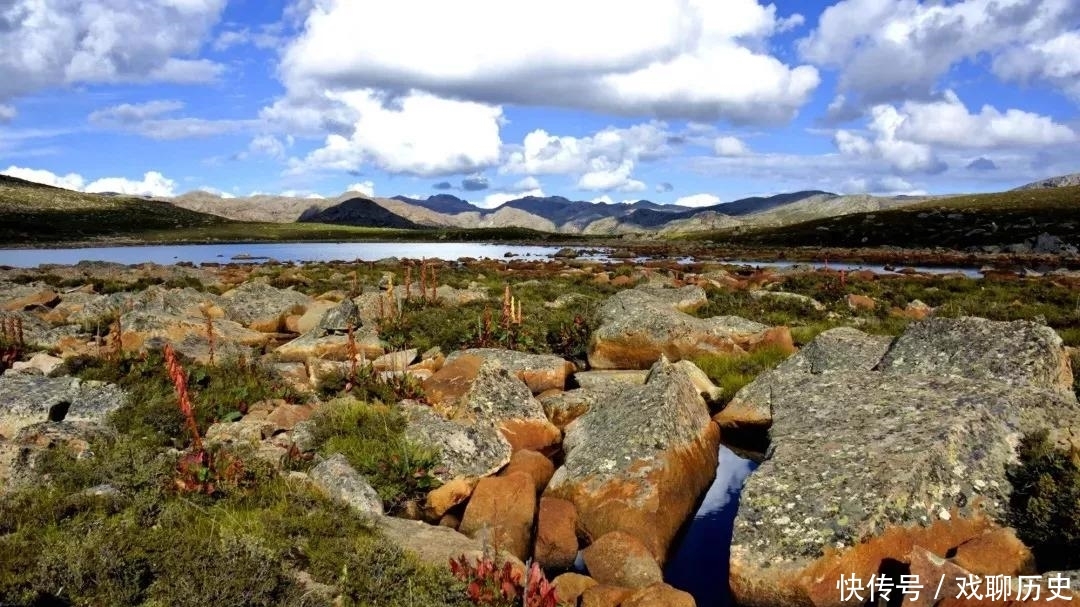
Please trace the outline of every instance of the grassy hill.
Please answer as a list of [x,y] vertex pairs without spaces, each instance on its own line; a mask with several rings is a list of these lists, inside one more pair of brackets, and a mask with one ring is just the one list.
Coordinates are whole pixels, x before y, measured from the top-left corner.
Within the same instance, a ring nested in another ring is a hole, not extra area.
[[864,247],[893,246],[908,248],[927,248],[940,247],[960,249],[976,246],[1001,246],[1018,243],[1045,233],[1075,244],[1080,233],[1080,186],[1016,191],[940,198],[894,209],[819,219],[784,226],[754,229],[740,228],[687,235],[690,240],[713,240],[736,244],[773,246]]

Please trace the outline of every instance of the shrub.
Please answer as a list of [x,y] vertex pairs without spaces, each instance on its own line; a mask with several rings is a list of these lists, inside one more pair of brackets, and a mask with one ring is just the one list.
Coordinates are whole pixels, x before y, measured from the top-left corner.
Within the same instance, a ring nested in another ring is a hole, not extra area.
[[438,484],[432,473],[439,461],[437,452],[406,440],[404,435],[406,420],[400,412],[383,404],[371,404],[347,397],[327,403],[314,414],[314,437],[319,450],[325,454],[342,453],[357,471],[366,476],[392,513],[397,511],[409,501],[421,499]]
[[1068,570],[1080,567],[1080,449],[1073,447],[1068,449],[1055,445],[1047,432],[1043,431],[1023,438],[1019,447],[1019,463],[1008,474],[1013,489],[1010,501],[1009,517],[1021,540],[1032,548],[1041,570]]

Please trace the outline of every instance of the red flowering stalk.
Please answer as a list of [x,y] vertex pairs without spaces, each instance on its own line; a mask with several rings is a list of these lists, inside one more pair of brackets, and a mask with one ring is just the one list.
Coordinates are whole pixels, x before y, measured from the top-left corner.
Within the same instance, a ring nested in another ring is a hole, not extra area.
[[187,425],[193,437],[193,446],[196,451],[202,451],[202,443],[194,413],[194,408],[187,389],[187,374],[177,359],[175,352],[170,344],[166,344],[164,351],[167,373],[174,386],[178,399],[180,409],[186,420]]

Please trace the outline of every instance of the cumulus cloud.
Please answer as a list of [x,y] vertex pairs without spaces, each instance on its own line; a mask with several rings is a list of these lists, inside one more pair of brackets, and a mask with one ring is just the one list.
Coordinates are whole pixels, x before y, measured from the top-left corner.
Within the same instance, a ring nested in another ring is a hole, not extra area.
[[375,196],[375,186],[374,182],[370,180],[351,184],[347,186],[346,191],[351,192],[357,192],[369,197]]
[[870,194],[880,196],[919,196],[928,194],[925,190],[915,188],[912,184],[903,178],[896,176],[884,176],[875,178],[850,178],[840,188],[842,192],[850,194]]
[[69,173],[65,175],[61,175],[55,174],[47,170],[26,168],[12,165],[0,173],[0,174],[33,182],[71,190],[82,191],[85,181],[81,175],[74,173]]
[[429,177],[477,171],[495,165],[499,160],[502,143],[499,132],[502,109],[491,105],[443,99],[421,92],[411,92],[388,105],[380,94],[373,90],[368,89],[330,94],[333,98],[349,109],[353,129],[351,135],[333,134],[327,136],[322,147],[313,151],[304,158],[291,160],[290,173],[299,174],[314,170],[355,171],[367,162],[389,172]]
[[853,93],[857,99],[847,98],[843,102],[864,106],[910,98],[926,98],[934,89],[937,82],[956,63],[985,54],[995,57],[995,69],[1000,75],[1020,79],[1034,77],[1044,78],[1068,87],[1075,86],[1075,78],[1068,80],[1068,73],[1076,74],[1075,42],[1061,35],[1080,26],[1080,4],[1066,0],[962,0],[950,3],[912,0],[841,0],[823,11],[817,28],[798,45],[802,58],[815,64],[840,69],[839,90]]
[[717,195],[706,193],[700,193],[681,197],[675,200],[674,204],[679,206],[692,207],[703,207],[715,205],[720,203],[721,199]]
[[222,73],[222,66],[204,59],[192,58],[220,17],[226,0],[175,0],[164,2],[144,0],[11,0],[0,7],[0,64],[0,101],[48,87],[81,83],[107,83],[155,81],[187,83],[212,81]]
[[537,129],[527,134],[520,149],[512,152],[501,171],[534,175],[551,174],[564,174],[578,177],[577,187],[582,190],[599,191],[611,190],[628,191],[642,191],[647,185],[631,176],[638,162],[656,159],[672,153],[666,123],[652,122],[624,128],[607,128],[591,136],[581,137],[551,135],[543,129]]
[[656,185],[655,191],[658,193],[663,193],[670,192],[674,190],[674,185],[668,182],[662,182]]
[[871,156],[884,159],[899,171],[937,173],[947,168],[934,147],[965,150],[984,149],[1033,148],[1076,142],[1078,136],[1070,127],[1055,122],[1049,117],[1014,109],[1002,112],[988,105],[982,107],[978,114],[970,112],[954,92],[948,90],[941,100],[927,102],[909,101],[898,107],[884,104],[873,107],[868,127],[874,137],[868,138],[847,130],[837,130],[833,140],[841,153],[851,156]]
[[1035,81],[1048,82],[1064,91],[1076,101],[1080,102],[1080,28],[1059,35],[1047,40],[1031,42],[1013,47],[995,58],[993,65],[994,73],[1007,80],[1025,83]]
[[450,190],[454,188],[453,184],[448,181],[442,181],[437,183],[433,184],[433,189],[441,191],[445,191]]
[[91,193],[116,193],[130,195],[169,197],[175,196],[176,182],[163,176],[159,171],[149,171],[145,173],[142,180],[135,180],[119,177],[110,177],[98,179],[87,184],[85,179],[77,173],[70,173],[61,176],[46,170],[10,166],[0,174],[57,187]]
[[717,137],[714,143],[714,151],[719,156],[741,156],[749,153],[749,149],[744,142],[736,137],[729,136]]
[[[489,0],[466,0],[454,3],[313,0],[303,4],[303,32],[283,53],[281,72],[289,90],[354,90],[371,88],[392,92],[423,90],[438,96],[498,105],[560,106],[621,114],[745,122],[787,121],[807,100],[820,81],[817,70],[809,65],[790,66],[763,50],[770,35],[799,24],[799,17],[777,17],[775,5],[763,5],[754,0],[730,0],[720,3],[703,0],[644,0],[626,12],[625,4],[612,0],[586,2],[559,0],[506,3]],[[401,45],[401,31],[426,44]],[[365,35],[356,37],[356,26],[363,23]],[[611,27],[596,28],[596,23],[612,23]]]
[[5,124],[11,122],[17,116],[17,112],[16,108],[10,105],[0,104],[0,124]]
[[267,134],[261,134],[252,139],[247,148],[250,153],[263,155],[277,159],[285,158],[287,148],[293,144],[293,138],[289,135],[282,140],[275,136]]

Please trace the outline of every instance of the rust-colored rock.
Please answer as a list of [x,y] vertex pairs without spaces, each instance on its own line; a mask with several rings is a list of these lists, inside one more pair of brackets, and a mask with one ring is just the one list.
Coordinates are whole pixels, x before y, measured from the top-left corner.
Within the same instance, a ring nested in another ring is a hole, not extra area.
[[13,312],[17,311],[30,310],[41,307],[52,307],[60,303],[60,296],[54,291],[50,289],[46,289],[41,291],[12,300],[4,304],[4,310]]
[[655,557],[645,545],[635,537],[625,532],[614,531],[604,535],[583,551],[583,558],[591,576],[600,583],[635,589],[644,588],[663,581],[663,575]]
[[538,493],[542,492],[547,485],[554,473],[555,469],[554,464],[545,456],[535,451],[522,449],[515,452],[512,456],[510,462],[500,475],[505,476],[515,473],[524,473],[533,479]]
[[631,286],[635,284],[636,280],[630,276],[624,275],[618,275],[611,279],[610,282],[611,285],[617,287],[626,287]]
[[597,585],[598,583],[590,577],[575,573],[566,573],[556,577],[552,582],[556,592],[556,596],[560,605],[577,605],[579,597],[589,588]]
[[428,493],[425,503],[425,511],[432,520],[436,520],[442,517],[454,507],[468,500],[476,487],[477,479],[465,477],[456,477]]
[[633,594],[633,590],[609,585],[600,584],[588,588],[582,593],[581,598],[580,607],[619,607],[624,599]]
[[989,531],[959,546],[953,559],[956,564],[974,574],[983,576],[990,575],[1005,575],[1012,576],[1035,574],[1035,562],[1031,551],[1019,540],[1010,528],[997,528]]
[[524,382],[535,395],[554,389],[565,389],[568,377],[575,372],[575,366],[570,362],[556,355],[535,354],[495,348],[477,348],[456,352],[446,359],[446,363],[452,363],[457,359],[464,356],[476,356],[486,360],[495,360]]
[[577,524],[578,518],[576,508],[572,502],[556,498],[544,497],[540,499],[536,543],[534,555],[538,563],[546,569],[568,569],[573,566],[578,552]]
[[856,311],[871,311],[875,310],[877,305],[876,301],[869,297],[863,295],[853,294],[849,294],[847,297],[847,304],[850,309]]
[[523,560],[529,556],[533,523],[536,511],[536,501],[535,486],[532,478],[522,472],[503,477],[487,477],[479,481],[466,508],[460,531],[475,539],[489,532],[491,544]]
[[676,589],[666,583],[658,583],[636,591],[630,595],[621,603],[619,607],[697,607],[694,598],[688,593]]

